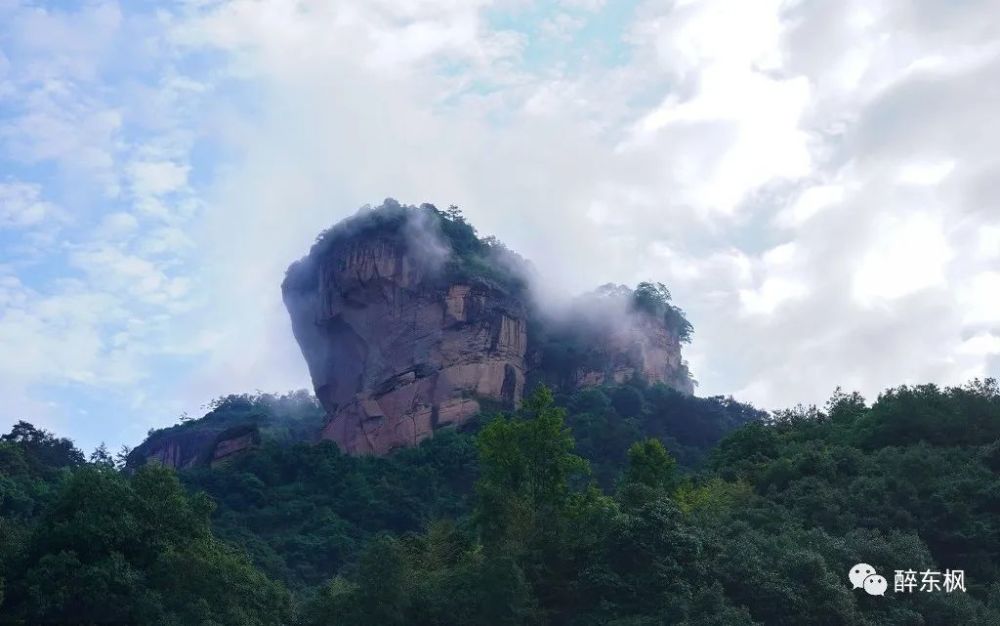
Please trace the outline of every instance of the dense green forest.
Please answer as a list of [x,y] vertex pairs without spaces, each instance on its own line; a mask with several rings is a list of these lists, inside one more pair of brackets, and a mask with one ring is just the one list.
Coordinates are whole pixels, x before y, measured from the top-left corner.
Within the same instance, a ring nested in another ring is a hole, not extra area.
[[[470,431],[441,433],[419,446],[382,458],[347,458],[330,443],[297,443],[274,437],[220,465],[175,473],[154,465],[127,471],[102,448],[87,458],[70,442],[21,422],[0,439],[0,623],[278,624],[1000,624],[1000,390],[994,381],[976,381],[962,388],[902,387],[886,391],[870,406],[859,395],[837,392],[826,406],[765,414],[729,399],[685,397],[664,387],[629,384],[555,397],[541,386],[517,413],[482,417]],[[858,561],[870,564],[891,581],[894,570],[965,570],[966,591],[893,592],[879,598],[851,588],[846,573]]]

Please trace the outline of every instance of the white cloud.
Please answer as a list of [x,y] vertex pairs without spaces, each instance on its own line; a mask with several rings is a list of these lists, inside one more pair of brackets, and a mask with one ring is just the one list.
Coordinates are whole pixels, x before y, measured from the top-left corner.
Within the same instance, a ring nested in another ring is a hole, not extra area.
[[740,299],[744,310],[751,314],[773,314],[778,307],[784,302],[804,297],[809,292],[804,285],[781,277],[772,277],[764,280],[760,287],[754,290],[740,290]]
[[581,17],[575,16],[569,13],[559,13],[554,16],[543,21],[540,27],[540,31],[548,38],[564,43],[571,40],[574,35],[586,24],[585,20]]
[[0,228],[21,228],[36,225],[47,219],[55,219],[57,211],[52,204],[43,200],[41,187],[36,184],[16,182],[0,182]]
[[978,253],[985,259],[995,259],[1000,258],[1000,225],[984,225],[979,228],[978,241]]
[[[0,329],[6,349],[0,352],[4,405],[0,420],[28,417],[81,438],[85,446],[98,438],[135,440],[134,424],[148,424],[177,402],[148,393],[150,403],[133,413],[123,396],[135,396],[135,382],[162,386],[165,348],[182,342],[186,331],[179,319],[192,309],[192,280],[185,268],[192,245],[176,234],[201,210],[187,179],[190,151],[201,129],[193,113],[204,94],[198,82],[177,75],[176,57],[165,42],[166,11],[154,16],[141,7],[100,0],[72,7],[15,2],[2,7],[0,42],[4,58],[0,84],[0,160],[11,178],[1,183],[0,228],[11,228],[0,248],[6,289],[0,296]],[[105,421],[75,422],[86,410]]]
[[845,200],[845,191],[844,186],[833,184],[811,186],[803,190],[789,207],[778,214],[776,220],[779,225],[790,227],[799,226],[821,212],[831,208]]
[[[73,213],[75,232],[32,248],[67,256],[58,278],[40,286],[10,268],[0,276],[0,331],[18,335],[34,365],[2,384],[23,407],[45,404],[28,392],[35,376],[59,367],[63,378],[94,387],[162,372],[164,354],[200,363],[129,400],[147,409],[165,396],[171,408],[196,406],[221,392],[306,386],[307,375],[280,301],[279,282],[288,263],[306,252],[318,232],[362,205],[392,195],[406,202],[458,203],[483,233],[495,234],[536,262],[545,293],[571,293],[609,281],[664,280],[697,327],[688,355],[704,393],[734,393],[769,407],[820,401],[838,383],[872,395],[885,386],[908,382],[958,383],[968,374],[995,374],[1000,250],[996,194],[1000,60],[989,2],[951,3],[722,1],[641,3],[624,32],[593,43],[621,54],[549,63],[533,54],[531,35],[513,30],[532,13],[519,4],[444,1],[332,3],[284,0],[185,2],[147,20],[127,4],[91,3],[75,13],[55,10],[13,21],[32,29],[0,28],[6,65],[0,102],[13,112],[0,120],[0,151],[15,166],[55,166],[58,181],[23,179],[32,191],[16,219],[38,231],[52,220],[45,198]],[[571,19],[551,23],[550,35],[582,27],[602,2],[561,2]],[[133,421],[143,426],[173,417],[158,408]],[[493,17],[509,9],[519,17],[499,27]],[[75,206],[89,186],[101,197]],[[54,353],[62,338],[78,356]],[[0,224],[13,225],[15,212],[0,211]],[[0,259],[20,271],[23,259]],[[0,371],[16,374],[0,356]]]
[[115,240],[130,236],[138,230],[139,226],[139,222],[132,214],[125,212],[115,212],[104,216],[97,230],[96,234],[103,239]]
[[159,227],[149,231],[139,245],[140,251],[147,255],[156,255],[186,253],[196,246],[191,238],[178,227]]
[[164,306],[171,310],[181,310],[187,305],[182,300],[189,288],[189,280],[184,277],[171,277],[156,263],[140,256],[129,253],[114,245],[104,244],[94,244],[75,249],[70,256],[70,263],[87,274],[94,285],[102,285],[105,290],[126,294],[146,303]]
[[854,275],[853,294],[860,303],[869,304],[877,301],[897,299],[929,287],[945,285],[946,267],[953,255],[941,221],[927,215],[916,214],[905,218],[889,218],[876,222],[874,243],[859,265]]
[[762,278],[758,286],[739,290],[739,298],[743,312],[752,315],[772,315],[783,304],[804,298],[808,295],[809,289],[798,273],[798,264],[803,263],[802,254],[795,242],[789,242],[767,250],[761,256],[758,265]]
[[102,358],[101,326],[115,322],[121,310],[117,301],[105,294],[70,288],[55,296],[36,293],[15,280],[0,286],[0,300],[6,304],[0,311],[0,344],[4,345],[6,354],[16,357],[0,359],[0,372],[3,378],[28,381],[45,380],[56,382],[65,380],[84,383],[109,382],[101,373],[109,363]]
[[[221,250],[219,270],[238,302],[277,280],[287,260],[305,251],[311,235],[359,205],[392,194],[404,200],[461,204],[482,231],[498,234],[537,262],[549,291],[581,289],[608,280],[665,279],[698,328],[691,354],[706,393],[747,389],[751,399],[771,406],[819,400],[838,382],[869,392],[907,380],[955,381],[976,367],[974,354],[956,355],[964,319],[957,284],[979,264],[965,250],[991,249],[986,235],[969,249],[962,185],[970,184],[970,145],[939,144],[928,137],[947,127],[972,100],[950,99],[947,119],[906,91],[928,79],[927,55],[936,55],[942,81],[982,70],[987,55],[970,62],[960,35],[939,36],[899,25],[902,5],[852,2],[839,6],[712,2],[642,6],[631,31],[631,65],[574,74],[552,68],[510,70],[518,46],[491,48],[489,42],[516,41],[519,36],[490,30],[463,8],[443,9],[433,16],[480,42],[469,48],[500,50],[459,80],[436,73],[432,60],[455,59],[454,36],[442,35],[437,46],[414,45],[413,32],[362,8],[305,19],[291,11],[230,2],[186,37],[238,52],[236,69],[266,88],[272,99],[240,138],[246,159],[241,170],[231,171],[213,202],[221,210],[206,239],[219,242],[233,219],[244,225],[240,245],[255,251],[251,260],[232,245]],[[794,245],[777,247],[768,223],[790,229]],[[876,124],[889,101],[902,108],[884,114],[906,120],[905,125]],[[454,89],[473,80],[493,87],[487,95]],[[275,242],[288,244],[265,260],[255,252]],[[275,306],[265,327],[284,324],[283,311]],[[747,314],[737,329],[731,321],[734,311]],[[916,136],[920,148],[897,155]],[[263,31],[264,15],[277,25]],[[453,98],[442,109],[439,93]]]
[[568,8],[589,11],[595,11],[605,6],[607,0],[560,0],[560,4]]
[[987,356],[996,354],[1000,354],[1000,337],[989,333],[980,333],[968,339],[961,344],[956,351],[963,354],[970,354],[976,356]]
[[917,162],[904,164],[899,170],[897,179],[900,183],[915,185],[938,185],[954,170],[956,163],[951,160],[932,162]]
[[133,191],[139,197],[163,195],[178,191],[186,185],[189,167],[168,161],[137,161],[130,164],[127,169]]
[[[691,83],[690,89],[669,93],[662,103],[640,120],[626,146],[657,144],[660,158],[667,158],[672,166],[668,175],[678,178],[684,201],[692,207],[731,213],[748,193],[775,178],[799,178],[811,172],[810,137],[798,124],[810,99],[810,81],[804,76],[782,76],[770,70],[780,66],[782,24],[780,18],[780,2],[754,3],[723,1],[688,3],[640,27],[640,38],[655,43],[663,69],[685,84]],[[664,155],[665,148],[678,144],[680,148]]]
[[965,323],[974,326],[985,324],[1000,324],[1000,271],[991,270],[978,273],[972,276],[959,287],[959,301],[962,306],[963,316]]

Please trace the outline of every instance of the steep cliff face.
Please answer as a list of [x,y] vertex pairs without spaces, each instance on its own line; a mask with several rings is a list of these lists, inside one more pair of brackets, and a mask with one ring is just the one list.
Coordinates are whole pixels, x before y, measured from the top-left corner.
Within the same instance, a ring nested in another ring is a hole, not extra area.
[[682,343],[688,339],[691,329],[682,312],[670,303],[670,294],[663,285],[642,283],[634,290],[622,285],[607,284],[579,298],[557,316],[543,317],[532,324],[532,344],[529,350],[529,385],[538,382],[569,391],[583,387],[623,383],[635,377],[649,383],[662,383],[686,394],[693,394],[694,385],[686,364],[682,358]]
[[184,421],[171,427],[151,432],[145,441],[129,453],[126,466],[133,469],[149,462],[155,462],[177,469],[209,466],[224,462],[245,451],[253,449],[265,441],[283,443],[315,440],[319,430],[325,422],[325,412],[308,392],[303,391],[279,396],[267,394],[247,394],[226,396],[210,403],[210,411],[200,419]]
[[229,428],[206,427],[189,429],[182,431],[162,431],[150,437],[142,444],[133,450],[129,456],[128,465],[134,467],[152,461],[176,469],[185,469],[218,463],[233,455],[256,446],[260,441],[260,434],[253,424]]
[[349,226],[330,235],[329,240],[291,270],[282,291],[293,329],[308,365],[317,396],[331,418],[321,434],[351,454],[382,454],[399,447],[416,444],[442,425],[460,425],[478,412],[484,399],[514,407],[523,395],[526,336],[526,308],[520,295],[500,282],[456,271],[453,244],[440,233],[441,224],[430,213],[395,206],[379,209],[390,218],[376,228],[362,228],[372,215],[359,215]]
[[571,371],[570,386],[574,388],[607,384],[621,384],[636,376],[650,383],[662,383],[688,394],[693,394],[694,386],[681,355],[681,346],[677,335],[669,330],[661,320],[645,313],[634,313],[621,322],[587,333],[591,354]]
[[[481,240],[459,214],[443,214],[430,205],[406,208],[388,199],[384,206],[363,211],[322,234],[308,256],[292,265],[281,288],[293,330],[307,363],[316,395],[330,417],[321,435],[351,454],[384,454],[396,448],[416,444],[442,426],[461,426],[488,404],[517,407],[524,393],[526,376],[563,388],[624,382],[633,377],[667,384],[689,394],[693,386],[681,357],[681,334],[663,314],[679,311],[658,300],[653,308],[633,306],[639,293],[619,286],[595,299],[582,300],[571,315],[559,321],[539,315],[527,296],[525,262],[493,240]],[[529,325],[534,335],[529,348]]]

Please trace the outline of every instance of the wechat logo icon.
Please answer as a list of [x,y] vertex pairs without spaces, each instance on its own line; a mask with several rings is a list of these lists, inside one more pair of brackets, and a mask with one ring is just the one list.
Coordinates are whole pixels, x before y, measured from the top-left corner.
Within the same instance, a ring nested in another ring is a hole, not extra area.
[[877,574],[874,567],[865,563],[858,563],[849,570],[849,579],[852,584],[854,589],[863,588],[868,595],[876,596],[884,596],[888,586],[885,578]]

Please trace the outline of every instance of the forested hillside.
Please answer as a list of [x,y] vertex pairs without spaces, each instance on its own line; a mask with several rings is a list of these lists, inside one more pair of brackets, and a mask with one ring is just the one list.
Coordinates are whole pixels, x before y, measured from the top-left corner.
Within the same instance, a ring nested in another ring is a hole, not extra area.
[[[590,389],[558,397],[539,387],[516,414],[482,416],[464,431],[443,431],[419,446],[382,458],[345,456],[330,442],[311,444],[273,438],[217,464],[176,473],[153,464],[130,471],[102,450],[87,458],[69,442],[22,423],[0,441],[0,618],[3,623],[267,624],[1000,624],[1000,391],[993,380],[958,388],[902,387],[884,392],[871,406],[856,394],[837,393],[823,409],[799,408],[767,415],[728,399],[695,399],[657,385],[634,384]],[[965,570],[965,590],[894,592],[878,597],[851,588],[846,573],[861,561],[891,579],[894,570]]]

